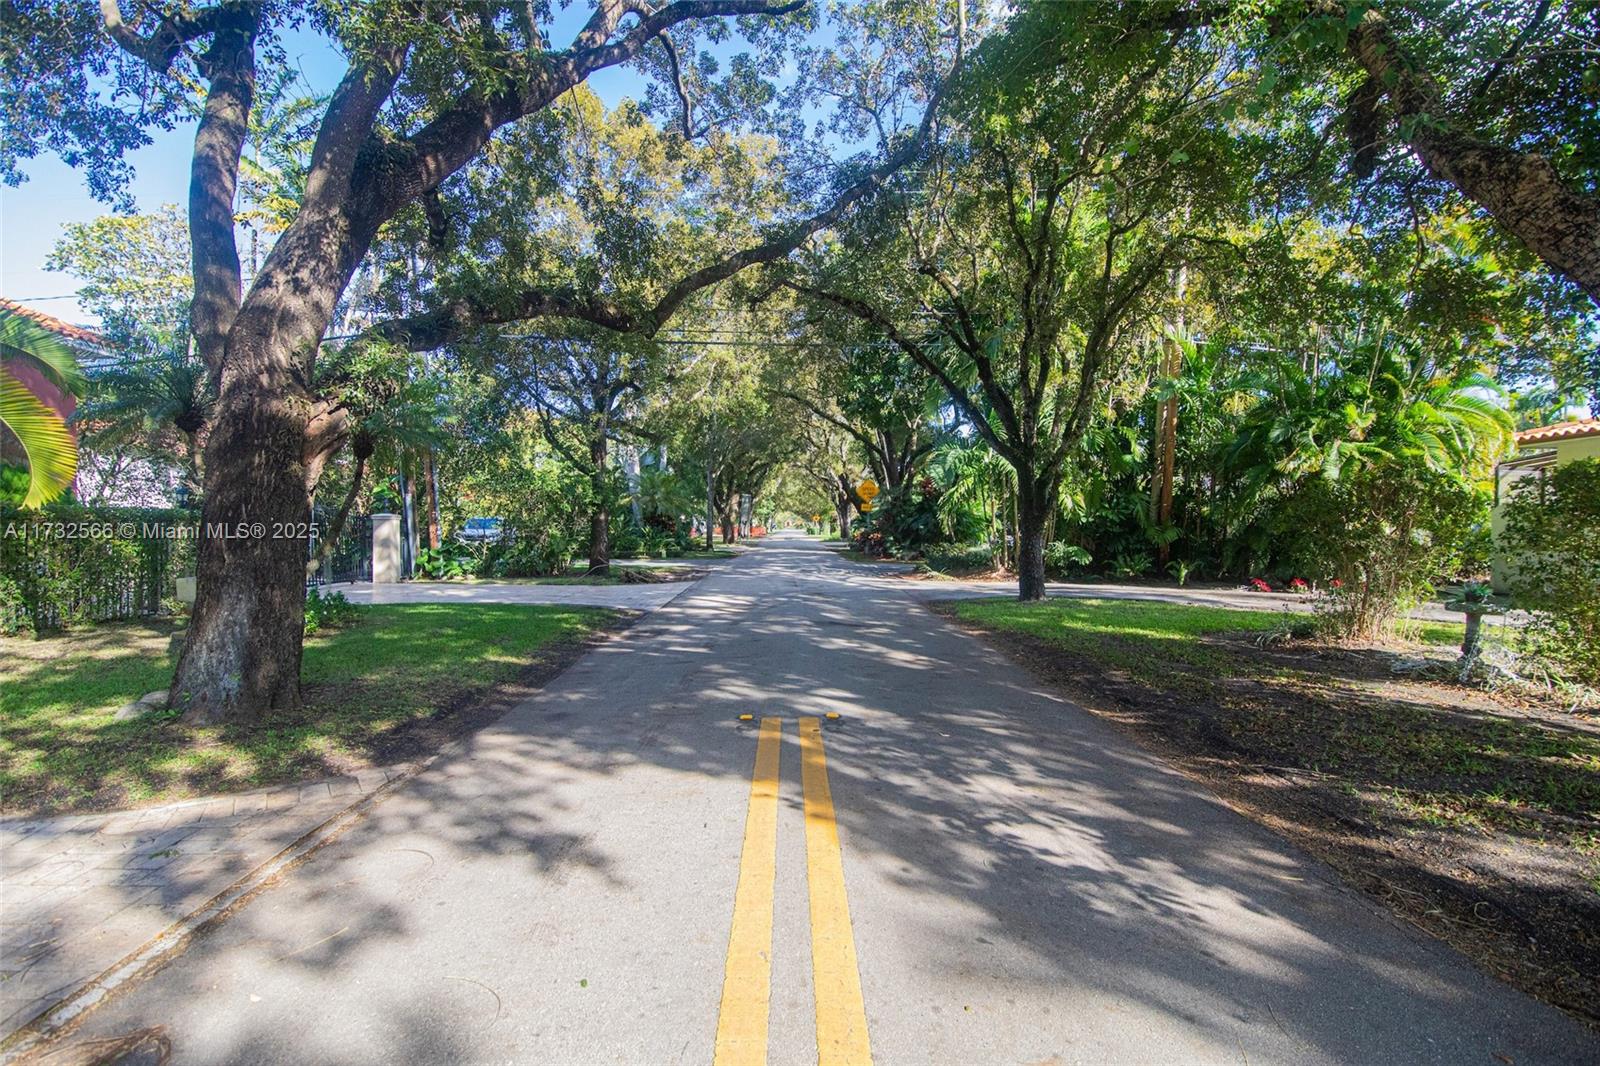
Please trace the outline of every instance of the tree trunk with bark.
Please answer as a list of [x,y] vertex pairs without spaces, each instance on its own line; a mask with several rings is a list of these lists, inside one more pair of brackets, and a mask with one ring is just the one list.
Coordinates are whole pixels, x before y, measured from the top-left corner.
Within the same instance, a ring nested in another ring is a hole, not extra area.
[[706,476],[705,551],[710,552],[714,550],[714,529],[716,522],[716,512],[714,482],[714,474],[708,457]]
[[316,571],[333,551],[346,525],[363,480],[366,466],[374,450],[374,443],[369,433],[361,432],[356,435],[353,446],[355,462],[351,483],[338,511],[328,529],[319,531],[320,536],[317,550],[314,557],[307,565],[306,575],[308,579],[314,576]]
[[[1428,170],[1476,202],[1547,264],[1579,285],[1590,297],[1600,304],[1600,197],[1563,179],[1548,158],[1487,141],[1449,124],[1443,92],[1433,77],[1408,55],[1380,7],[1367,9],[1349,36],[1348,50],[1388,99],[1393,119],[1409,134],[1408,143]],[[1343,16],[1346,6],[1333,0],[1323,0],[1329,10]]]
[[591,482],[594,495],[594,502],[590,521],[589,574],[606,575],[610,571],[608,486],[606,480],[607,445],[608,441],[603,428],[590,443],[590,459],[592,466]]
[[305,540],[309,533],[311,505],[305,449],[309,407],[288,382],[273,382],[272,336],[266,333],[240,336],[237,328],[229,345],[229,362],[259,367],[270,383],[263,389],[242,387],[234,375],[206,448],[206,488],[197,556],[197,592],[195,606],[169,695],[172,706],[184,709],[186,722],[211,723],[269,710],[298,708],[305,591]]
[[1031,477],[1025,477],[1019,470],[1019,490],[1017,498],[1017,540],[1016,567],[1019,579],[1019,600],[1026,602],[1043,600],[1045,596],[1045,527],[1054,502],[1050,494]]
[[424,486],[427,510],[427,547],[436,550],[441,547],[441,529],[438,494],[436,466],[432,449],[430,446],[425,459],[424,474],[425,482]]

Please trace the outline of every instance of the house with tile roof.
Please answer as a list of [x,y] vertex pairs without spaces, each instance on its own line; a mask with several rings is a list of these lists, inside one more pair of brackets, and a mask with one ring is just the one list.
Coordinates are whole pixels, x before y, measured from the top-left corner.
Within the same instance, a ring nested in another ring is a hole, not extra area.
[[[1525,487],[1527,479],[1542,478],[1551,469],[1579,459],[1600,459],[1600,418],[1585,418],[1519,431],[1514,436],[1516,446],[1513,456],[1497,465],[1492,528],[1497,543],[1503,526],[1503,505],[1512,491]],[[1493,583],[1496,591],[1505,592],[1512,564],[1497,551],[1493,561]]]

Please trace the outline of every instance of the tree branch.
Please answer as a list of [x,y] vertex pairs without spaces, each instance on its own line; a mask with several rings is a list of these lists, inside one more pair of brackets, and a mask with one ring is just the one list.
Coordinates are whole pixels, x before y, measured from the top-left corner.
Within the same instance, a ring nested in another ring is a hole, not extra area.
[[873,325],[933,376],[972,423],[975,430],[1002,456],[1012,460],[1016,454],[1010,443],[1002,440],[993,430],[965,390],[952,379],[947,371],[918,344],[902,333],[892,320],[878,309],[856,298],[790,281],[784,281],[781,285],[799,294],[828,303]]
[[149,37],[142,37],[124,21],[118,0],[100,0],[100,9],[103,25],[117,45],[158,73],[165,73],[185,43],[215,31],[222,20],[223,10],[220,5],[195,11],[179,11],[164,18]]
[[910,161],[922,145],[938,103],[937,94],[914,134],[895,152],[840,193],[825,209],[785,227],[779,234],[762,243],[731,254],[678,280],[654,305],[641,311],[630,311],[612,300],[567,289],[527,289],[508,299],[492,301],[470,296],[460,297],[424,314],[378,323],[370,333],[418,351],[444,346],[480,327],[542,317],[554,317],[585,321],[614,331],[654,336],[689,297],[751,266],[775,262],[788,256],[813,234],[836,223],[850,208],[878,189],[885,178]]
[[242,297],[241,266],[234,234],[233,208],[240,158],[254,95],[254,44],[260,11],[255,5],[232,5],[217,10],[215,31],[204,64],[211,83],[196,134],[189,194],[189,221],[194,291],[191,307],[191,322],[197,350],[214,374],[220,375],[225,339],[239,310]]
[[[1444,120],[1443,95],[1434,79],[1410,59],[1380,8],[1367,9],[1347,40],[1351,55],[1382,88],[1398,120],[1411,131],[1407,141],[1425,167],[1435,176],[1451,184],[1482,207],[1548,265],[1570,279],[1600,304],[1600,197],[1572,188],[1544,156],[1493,144],[1449,126]],[[1346,9],[1342,0],[1321,0],[1327,13],[1343,16]]]

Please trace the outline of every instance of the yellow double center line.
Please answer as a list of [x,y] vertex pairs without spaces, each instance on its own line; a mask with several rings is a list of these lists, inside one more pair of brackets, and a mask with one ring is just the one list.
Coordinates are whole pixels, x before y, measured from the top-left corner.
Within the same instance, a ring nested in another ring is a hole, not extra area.
[[[844,880],[842,860],[819,718],[803,718],[799,721],[817,1041],[819,1066],[867,1066],[871,1060],[866,1018]],[[777,805],[782,722],[776,718],[764,718],[760,726],[715,1046],[715,1066],[753,1066],[766,1061],[777,832]]]

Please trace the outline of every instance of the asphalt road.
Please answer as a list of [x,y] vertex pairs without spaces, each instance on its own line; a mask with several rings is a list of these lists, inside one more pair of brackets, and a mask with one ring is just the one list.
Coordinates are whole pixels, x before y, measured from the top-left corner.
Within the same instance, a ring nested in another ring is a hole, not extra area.
[[1499,983],[1338,883],[1336,877],[921,607],[911,590],[897,592],[807,540],[774,538],[582,660],[543,692],[380,804],[363,823],[197,942],[177,961],[93,1012],[74,1039],[98,1039],[160,1025],[178,1063],[603,1063],[818,1062],[826,1062],[931,1063],[1596,1063],[1600,1042],[1562,1015]]

